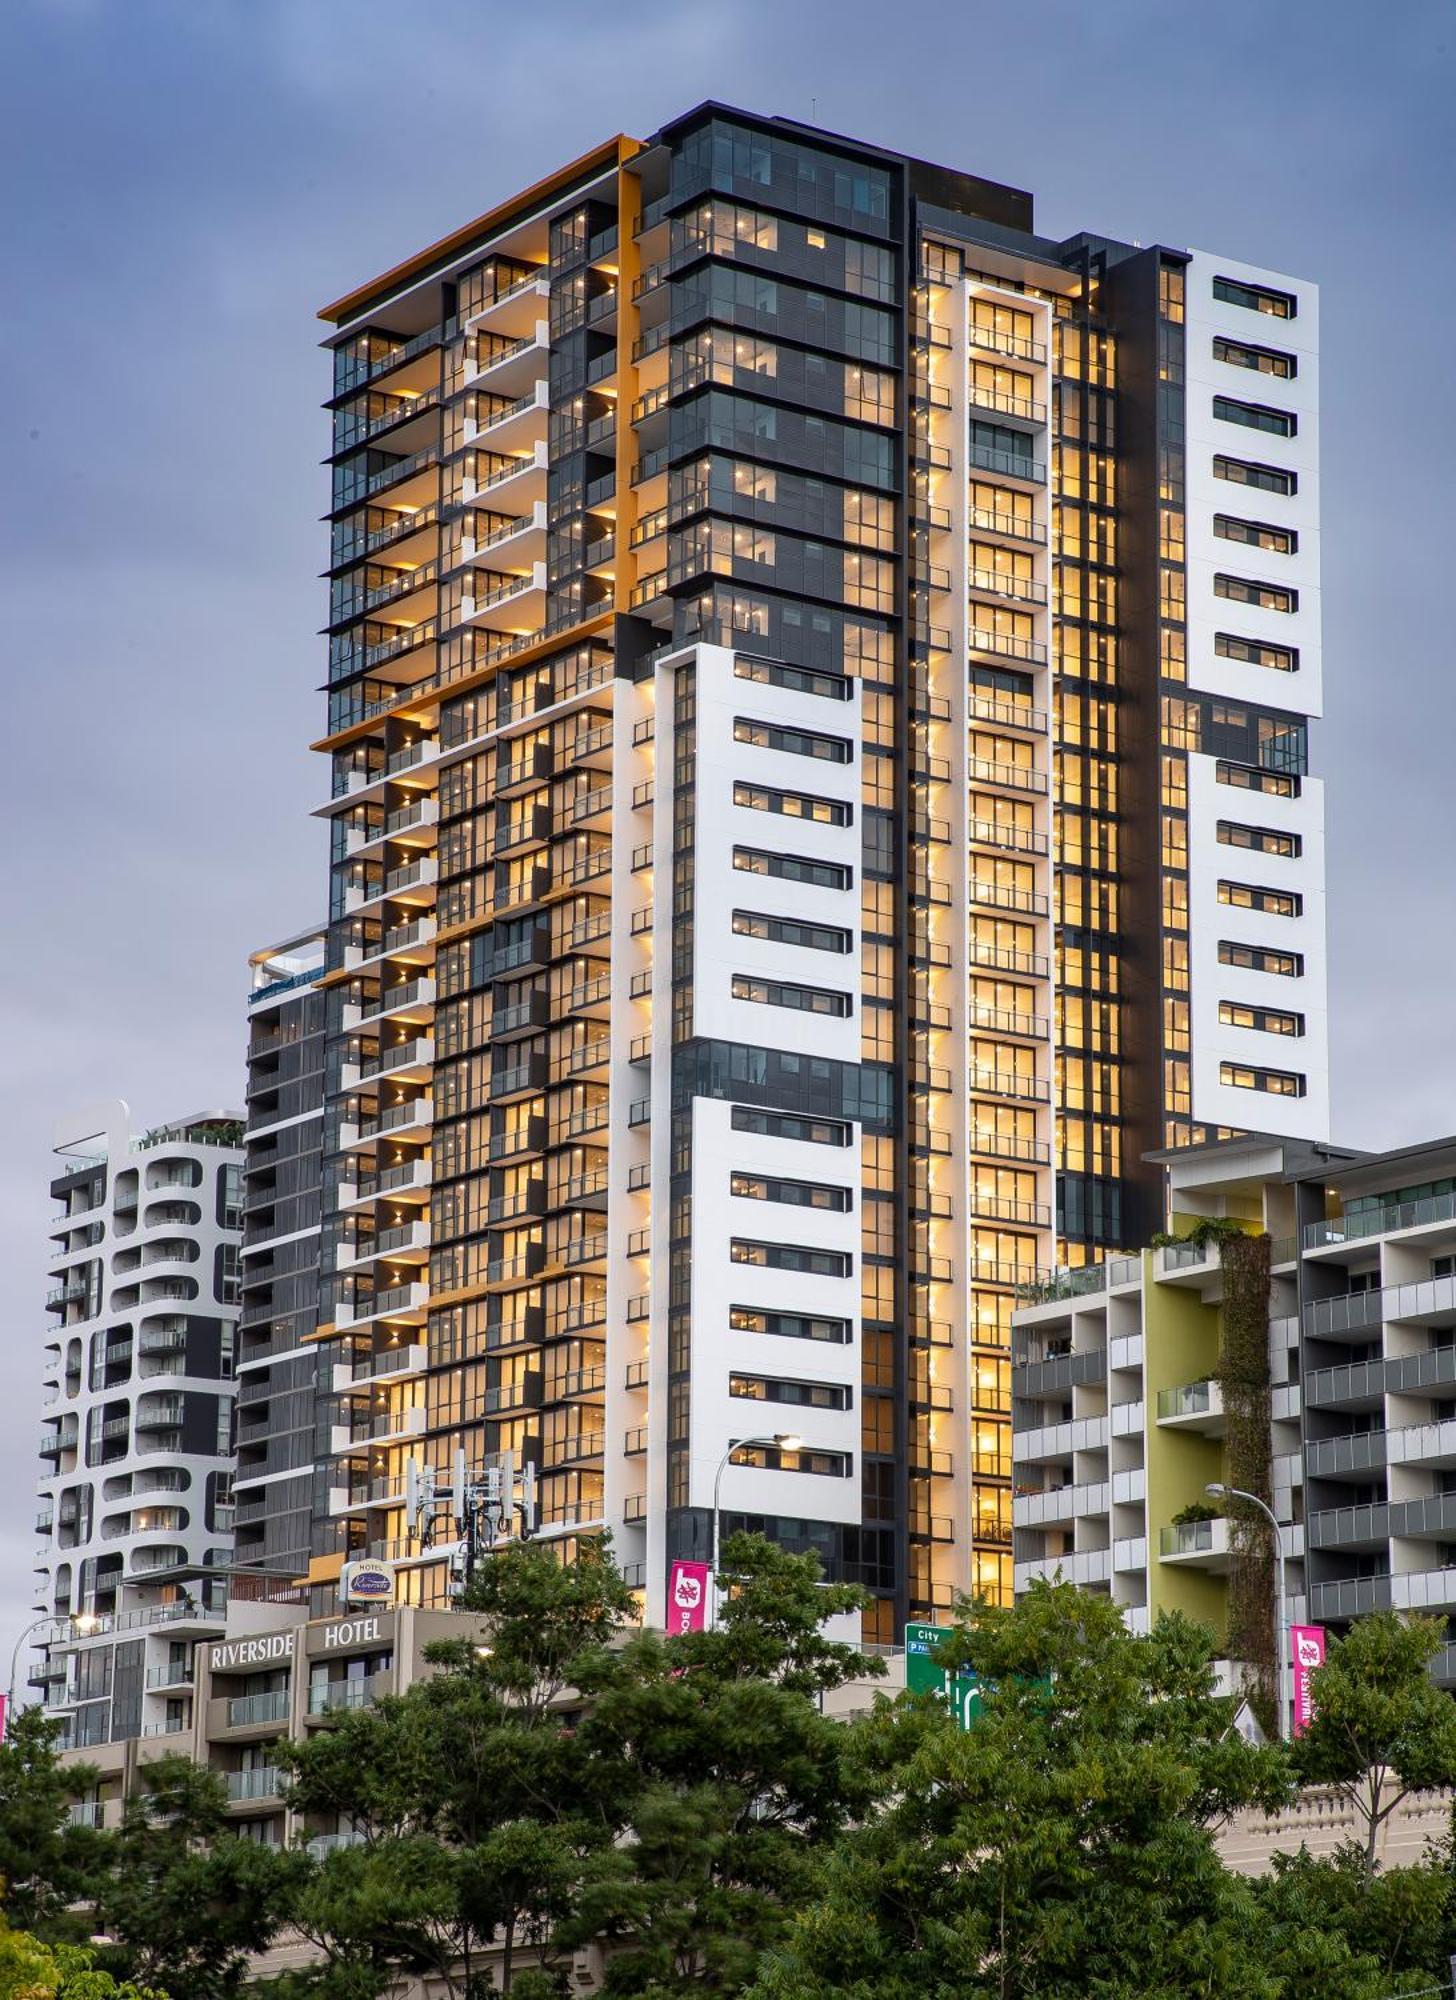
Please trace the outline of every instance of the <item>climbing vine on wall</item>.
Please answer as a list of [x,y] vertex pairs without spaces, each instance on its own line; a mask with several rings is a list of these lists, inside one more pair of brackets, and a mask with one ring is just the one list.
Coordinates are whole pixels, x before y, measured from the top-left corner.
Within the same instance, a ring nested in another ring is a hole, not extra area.
[[[1222,1350],[1218,1377],[1223,1388],[1229,1485],[1242,1488],[1272,1505],[1271,1422],[1271,1383],[1269,1350],[1270,1236],[1239,1234],[1221,1238],[1221,1264],[1223,1277]],[[1228,1501],[1231,1558],[1228,1600],[1228,1645],[1231,1658],[1248,1662],[1254,1674],[1251,1704],[1268,1734],[1277,1731],[1277,1617],[1274,1599],[1274,1552],[1268,1522],[1246,1502]]]

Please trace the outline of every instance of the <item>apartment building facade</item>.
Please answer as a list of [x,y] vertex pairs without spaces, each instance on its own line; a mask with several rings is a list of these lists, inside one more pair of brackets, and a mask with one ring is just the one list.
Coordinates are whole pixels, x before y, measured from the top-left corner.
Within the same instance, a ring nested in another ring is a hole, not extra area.
[[242,1234],[236,1369],[235,1561],[277,1577],[295,1578],[307,1572],[318,1483],[318,1407],[316,1359],[322,1195],[325,1003],[317,985],[323,969],[324,933],[320,927],[260,949],[250,957],[247,1068],[247,1120],[242,1181]]
[[115,1101],[80,1112],[57,1130],[49,1310],[53,1317],[45,1346],[36,1569],[39,1661],[31,1675],[47,1710],[61,1718],[66,1745],[93,1745],[179,1724],[186,1705],[185,1663],[195,1634],[220,1628],[225,1583],[215,1573],[232,1558],[232,1350],[237,1314],[242,1122],[231,1112],[206,1112],[145,1130],[134,1130],[126,1104]]
[[[1168,1160],[1172,1228],[1184,1236],[1201,1216],[1223,1216],[1270,1235],[1268,1499],[1281,1526],[1289,1622],[1344,1630],[1352,1619],[1378,1609],[1415,1610],[1446,1619],[1449,1635],[1433,1669],[1441,1683],[1456,1685],[1456,1303],[1456,1141],[1443,1140],[1376,1156],[1253,1139],[1191,1149]],[[1052,1574],[1111,1595],[1138,1630],[1161,1610],[1180,1609],[1222,1632],[1227,1624],[1231,1526],[1206,1485],[1231,1482],[1223,1379],[1225,1279],[1219,1244],[1182,1240],[1045,1279],[1016,1313],[1013,1338],[1016,1588]]]
[[1449,1138],[1352,1162],[1329,1182],[1329,1199],[1301,1222],[1304,1437],[1308,1596],[1311,1619],[1340,1628],[1351,1618],[1376,1609],[1416,1610],[1446,1620],[1447,1642],[1436,1662],[1437,1678],[1456,1686],[1456,1342],[1456,1140]]
[[611,1532],[656,1616],[672,1558],[706,1554],[714,1499],[875,1593],[865,1636],[885,1640],[962,1589],[1011,1590],[1009,1339],[1016,1284],[1062,1255],[1082,1262],[1144,1238],[1162,1210],[1149,1150],[1240,1127],[1322,1137],[1325,1118],[1320,782],[1308,774],[1307,718],[1318,711],[1317,310],[1313,287],[1201,254],[1036,235],[1028,194],[802,127],[707,104],[643,142],[618,138],[325,310],[334,364],[328,732],[331,881],[327,946],[316,1490],[308,1572],[321,1607],[344,1560],[365,1550],[400,1561],[404,1597],[443,1602],[447,1570],[406,1531],[405,1466],[515,1456],[538,1466],[541,1533]]

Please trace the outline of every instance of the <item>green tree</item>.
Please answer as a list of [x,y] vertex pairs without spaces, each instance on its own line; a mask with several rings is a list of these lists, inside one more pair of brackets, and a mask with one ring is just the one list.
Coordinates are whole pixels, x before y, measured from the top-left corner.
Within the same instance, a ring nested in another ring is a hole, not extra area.
[[1217,1995],[1219,2000],[1274,2000],[1281,1990],[1259,1966],[1260,1907],[1250,1887],[1222,1867],[1212,1832],[1224,1816],[1249,1802],[1278,1803],[1289,1787],[1283,1753],[1246,1744],[1232,1727],[1231,1703],[1213,1696],[1212,1638],[1180,1619],[1162,1619],[1149,1639],[1130,1638],[1111,1603],[1061,1584],[1039,1584],[1013,1609],[970,1607],[940,1654],[943,1665],[976,1674],[985,1689],[978,1722],[963,1732],[930,1695],[884,1704],[861,1732],[860,1753],[885,1786],[882,1804],[835,1844],[819,1895],[797,1913],[785,1945],[768,1951],[751,1990],[758,2000],[904,2000],[925,1995],[968,2000],[1152,2000],[1152,1996]]
[[1332,1642],[1326,1662],[1310,1678],[1315,1717],[1293,1747],[1294,1768],[1302,1782],[1330,1786],[1350,1803],[1363,1830],[1358,1850],[1366,1876],[1375,1874],[1382,1831],[1401,1803],[1413,1793],[1456,1785],[1456,1703],[1431,1680],[1428,1668],[1444,1637],[1438,1620],[1382,1612],[1357,1620],[1345,1639]]
[[93,1951],[72,1945],[47,1943],[31,1934],[11,1927],[0,1914],[0,2000],[167,2000],[167,1996],[116,1979],[95,1967]]
[[229,1827],[223,1778],[179,1755],[167,1755],[141,1766],[141,1789],[130,1799],[109,1853],[109,1866],[94,1888],[94,1921],[108,1942],[101,1948],[100,1964],[142,1985],[163,1988],[172,2000],[226,2000],[248,1981],[250,1955],[265,1948],[287,1920],[298,1859],[237,1836]]
[[552,1941],[592,1853],[617,1838],[632,1788],[620,1771],[605,1771],[582,1751],[574,1689],[593,1682],[635,1617],[635,1603],[603,1544],[586,1543],[566,1562],[546,1546],[510,1547],[484,1563],[461,1607],[480,1616],[482,1638],[446,1641],[430,1649],[440,1673],[377,1709],[346,1716],[287,1753],[296,1808],[352,1825],[360,1844],[327,1854],[299,1893],[295,1921],[324,1954],[317,1982],[341,2000],[369,2000],[402,1974],[428,1973],[462,1996],[478,1986],[482,1955],[500,1943],[504,1990],[519,1988],[522,1957],[527,1972],[554,1971],[560,1960]]
[[1266,1963],[1282,1977],[1289,2000],[1327,2000],[1330,1993],[1344,1994],[1352,1981],[1364,1977],[1380,1995],[1443,1990],[1449,1976],[1448,1953],[1454,1903],[1452,1874],[1444,1856],[1433,1854],[1419,1863],[1370,1875],[1359,1847],[1350,1844],[1332,1856],[1316,1859],[1302,1849],[1295,1855],[1275,1855],[1273,1869],[1252,1884],[1263,1911]]
[[863,1810],[872,1795],[855,1772],[852,1731],[821,1714],[820,1697],[849,1680],[877,1675],[883,1664],[823,1635],[824,1620],[863,1605],[859,1589],[824,1585],[816,1557],[790,1554],[755,1535],[729,1538],[722,1553],[733,1586],[715,1630],[670,1638],[645,1633],[605,1666],[580,1732],[590,1757],[608,1771],[625,1771],[635,1785],[629,1839],[597,1855],[574,1916],[557,1928],[561,1942],[607,1944],[605,1991],[650,2000],[682,1992],[738,1993],[752,1980],[759,1956],[817,1891],[820,1862],[854,1810]]
[[34,1707],[11,1714],[0,1754],[0,1908],[15,1927],[45,1939],[73,1939],[85,1933],[83,1923],[71,1906],[89,1898],[108,1851],[108,1837],[99,1830],[70,1824],[69,1811],[74,1794],[95,1778],[88,1766],[62,1767],[56,1751],[59,1723]]

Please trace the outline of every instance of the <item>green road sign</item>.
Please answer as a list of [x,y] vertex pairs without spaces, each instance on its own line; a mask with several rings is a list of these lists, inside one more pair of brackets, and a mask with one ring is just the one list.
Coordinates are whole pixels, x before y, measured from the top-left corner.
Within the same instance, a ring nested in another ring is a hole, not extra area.
[[982,1691],[973,1675],[952,1674],[937,1664],[931,1656],[934,1649],[951,1636],[953,1628],[920,1623],[908,1623],[905,1628],[907,1667],[906,1685],[910,1692],[935,1692],[949,1705],[962,1728],[968,1728],[980,1712]]

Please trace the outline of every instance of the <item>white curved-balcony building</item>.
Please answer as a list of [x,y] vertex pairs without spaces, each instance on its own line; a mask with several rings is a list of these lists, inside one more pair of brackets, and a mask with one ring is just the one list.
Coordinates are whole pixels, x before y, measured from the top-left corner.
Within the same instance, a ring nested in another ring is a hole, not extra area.
[[235,1113],[212,1110],[138,1132],[123,1101],[89,1107],[57,1128],[49,1331],[45,1348],[36,1608],[55,1622],[38,1633],[45,1659],[37,1674],[47,1709],[66,1715],[66,1742],[83,1746],[186,1727],[192,1640],[220,1624],[226,1580],[206,1573],[230,1562],[232,1549],[231,1423],[240,1230],[241,1122]]

